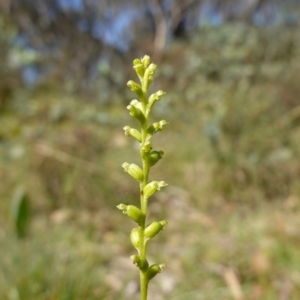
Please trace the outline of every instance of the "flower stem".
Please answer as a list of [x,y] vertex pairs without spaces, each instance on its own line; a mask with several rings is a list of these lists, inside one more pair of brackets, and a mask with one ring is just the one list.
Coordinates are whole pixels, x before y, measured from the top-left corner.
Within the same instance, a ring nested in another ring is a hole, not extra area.
[[[146,225],[147,209],[148,203],[147,199],[143,193],[144,189],[148,182],[149,172],[150,167],[148,162],[146,158],[141,155],[142,159],[143,180],[140,185],[140,201],[141,211],[144,213],[145,217],[143,221],[140,225],[141,229],[140,246],[140,257],[142,261],[147,261],[146,252],[146,246],[144,232]],[[148,288],[148,279],[146,275],[146,270],[140,270],[140,280],[141,300],[147,300]],[[147,119],[141,127],[141,150],[146,142],[147,130]],[[143,91],[142,104],[145,111],[145,100],[147,95],[147,91]]]
[[141,293],[140,291],[141,299],[142,300],[147,300],[148,288],[148,280],[145,273],[146,272],[140,271],[140,285]]

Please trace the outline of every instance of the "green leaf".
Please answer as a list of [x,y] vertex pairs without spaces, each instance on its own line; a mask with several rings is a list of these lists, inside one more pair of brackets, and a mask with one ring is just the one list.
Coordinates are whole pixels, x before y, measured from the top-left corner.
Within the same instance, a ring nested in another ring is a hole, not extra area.
[[27,232],[30,219],[30,203],[28,195],[26,193],[23,188],[19,188],[14,195],[12,200],[11,213],[12,219],[14,223],[14,225],[18,238],[24,238]]

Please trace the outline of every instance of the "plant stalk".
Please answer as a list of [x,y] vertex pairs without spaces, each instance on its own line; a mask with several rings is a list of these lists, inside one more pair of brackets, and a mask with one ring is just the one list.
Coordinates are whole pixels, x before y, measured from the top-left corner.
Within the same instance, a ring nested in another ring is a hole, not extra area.
[[[146,252],[146,245],[145,241],[144,232],[146,226],[147,208],[147,200],[143,192],[144,188],[148,184],[149,170],[148,160],[143,157],[142,158],[143,181],[140,186],[140,203],[141,211],[144,213],[145,217],[141,225],[140,224],[141,229],[140,246],[140,257],[142,261],[147,261]],[[145,271],[140,270],[140,288],[141,300],[147,300],[148,288],[148,281]],[[142,141],[141,146],[141,150],[146,141],[147,129],[147,121],[141,127],[141,137]],[[146,96],[147,91],[143,90],[142,105],[145,110],[145,102]]]

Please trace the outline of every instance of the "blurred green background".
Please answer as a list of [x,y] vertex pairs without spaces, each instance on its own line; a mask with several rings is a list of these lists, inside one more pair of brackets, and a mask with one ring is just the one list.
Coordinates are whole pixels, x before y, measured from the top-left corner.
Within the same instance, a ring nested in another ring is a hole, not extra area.
[[168,182],[169,187],[154,196],[149,207],[151,220],[166,219],[170,224],[149,246],[150,261],[167,263],[168,268],[151,282],[149,300],[194,300],[300,300],[300,294],[300,80],[300,6],[298,1],[257,0],[163,1],[7,0],[0,3],[0,179],[0,300],[113,300],[138,299],[138,273],[128,257],[135,253],[129,241],[129,233],[134,224],[114,207],[120,203],[138,203],[138,186],[119,166],[125,161],[138,163],[138,151],[134,141],[124,136],[122,126],[135,124],[125,108],[134,95],[126,88],[126,81],[136,78],[131,66],[134,58],[149,54],[159,68],[152,90],[163,89],[168,93],[154,108],[153,121],[165,119],[170,123],[163,132],[154,137],[155,148],[165,151],[164,159],[152,170],[151,178]]

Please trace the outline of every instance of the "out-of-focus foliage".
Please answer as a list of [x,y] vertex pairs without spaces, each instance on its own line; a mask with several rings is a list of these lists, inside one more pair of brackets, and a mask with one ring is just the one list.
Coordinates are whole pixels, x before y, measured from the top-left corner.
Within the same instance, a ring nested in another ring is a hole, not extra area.
[[16,192],[12,200],[11,209],[11,217],[15,227],[16,235],[20,238],[24,238],[27,233],[30,220],[30,201],[28,196],[24,190],[24,189],[20,187]]
[[[279,1],[273,0],[253,0],[249,1],[235,0],[149,0],[141,1],[133,0],[111,1],[63,0],[10,0],[6,6],[6,14],[18,30],[15,42],[22,47],[36,51],[41,58],[38,62],[33,63],[26,68],[23,73],[25,80],[32,76],[38,82],[45,81],[59,84],[61,88],[71,90],[76,93],[87,94],[95,94],[99,91],[94,89],[94,83],[100,79],[106,86],[117,86],[121,87],[119,79],[110,70],[122,68],[127,70],[132,58],[148,53],[157,60],[161,59],[168,48],[169,43],[175,38],[184,38],[194,35],[199,28],[208,25],[218,26],[228,22],[243,22],[260,26],[279,25],[287,25],[296,26],[299,15],[299,4],[292,0]],[[110,66],[108,71],[106,65]]]
[[185,99],[186,105],[192,107],[200,107],[194,113],[188,112],[187,117],[191,123],[201,118],[208,138],[212,147],[210,154],[215,156],[214,188],[222,189],[222,195],[233,199],[240,200],[246,196],[250,199],[265,199],[284,196],[288,195],[292,191],[299,191],[298,181],[292,180],[299,172],[299,166],[297,162],[297,154],[299,150],[299,141],[296,137],[299,132],[299,98],[300,91],[295,74],[299,71],[300,66],[297,58],[300,52],[298,41],[295,37],[297,32],[290,29],[283,30],[284,34],[278,36],[276,29],[266,29],[261,31],[241,26],[237,28],[229,27],[218,30],[202,30],[198,37],[192,40],[191,52],[185,57],[187,66],[185,77],[189,80],[182,80],[180,85],[176,85],[178,95],[180,90],[186,90]]
[[[19,87],[21,82],[20,74],[14,64],[11,56],[11,52],[13,49],[12,42],[14,35],[15,37],[16,32],[14,28],[8,20],[0,15],[0,54],[1,58],[0,75],[0,113],[6,110],[15,89]],[[0,137],[1,140],[1,134]]]
[[[162,59],[159,78],[154,90],[162,86],[169,91],[164,102],[155,108],[155,119],[163,117],[170,121],[162,140],[157,136],[156,144],[165,150],[163,166],[153,168],[153,178],[164,178],[171,185],[151,202],[149,208],[154,219],[162,217],[156,201],[165,202],[164,218],[170,220],[168,239],[163,234],[152,247],[161,247],[170,258],[169,267],[151,289],[151,299],[221,299],[228,300],[240,297],[251,300],[300,299],[299,253],[300,187],[299,180],[300,88],[298,77],[300,69],[300,40],[298,27],[268,28],[229,25],[220,28],[202,27],[195,35],[172,43]],[[119,232],[122,217],[114,206],[120,202],[131,203],[138,191],[120,168],[121,163],[131,156],[131,143],[124,137],[122,128],[130,119],[126,113],[126,105],[132,96],[121,88],[127,79],[122,70],[103,64],[103,70],[109,71],[120,84],[106,85],[106,80],[98,80],[98,96],[87,101],[66,93],[61,93],[59,86],[42,84],[30,90],[15,86],[9,109],[1,113],[0,208],[0,248],[2,255],[0,265],[0,299],[42,299],[137,299],[135,271],[128,258],[132,253],[126,238],[131,226],[124,223],[125,229]],[[31,231],[25,239],[16,240],[10,218],[11,194],[20,183],[25,186],[31,201],[32,213]],[[159,261],[162,257],[152,257]]]

